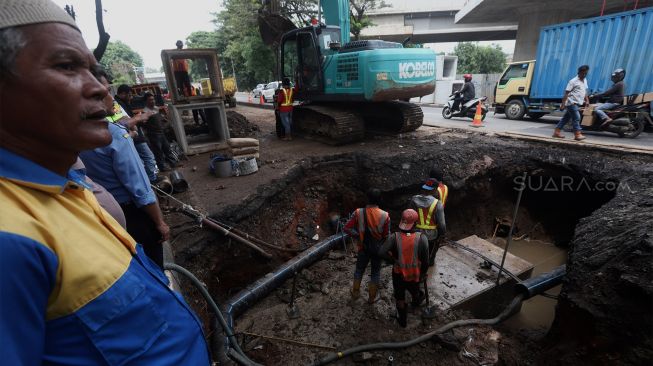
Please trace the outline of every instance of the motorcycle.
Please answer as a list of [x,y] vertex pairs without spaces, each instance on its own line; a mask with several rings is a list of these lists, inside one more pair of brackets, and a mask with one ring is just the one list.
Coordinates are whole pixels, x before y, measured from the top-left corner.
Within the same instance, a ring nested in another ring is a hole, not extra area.
[[467,117],[473,119],[475,115],[478,102],[481,103],[481,120],[484,120],[488,111],[488,107],[483,103],[488,98],[486,97],[474,98],[460,106],[460,111],[453,111],[453,105],[455,101],[455,97],[457,93],[453,93],[455,94],[450,95],[447,103],[444,107],[442,111],[442,116],[446,119],[450,119],[453,117]]
[[583,130],[590,131],[594,131],[609,132],[617,134],[620,138],[635,138],[645,129],[647,125],[653,126],[653,119],[651,116],[651,102],[645,102],[647,103],[629,104],[622,105],[610,110],[605,111],[608,116],[613,121],[607,126],[601,127],[601,121],[595,117],[592,125],[588,126],[583,126]]

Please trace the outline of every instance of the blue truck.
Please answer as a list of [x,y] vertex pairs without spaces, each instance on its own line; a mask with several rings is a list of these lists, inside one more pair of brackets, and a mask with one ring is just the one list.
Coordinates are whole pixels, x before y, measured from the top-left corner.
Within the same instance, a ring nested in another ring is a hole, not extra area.
[[576,75],[578,66],[586,64],[591,68],[587,77],[590,93],[596,93],[608,89],[611,85],[610,75],[613,70],[619,68],[626,69],[625,85],[627,95],[651,93],[653,89],[653,6],[647,8],[542,27],[535,60],[529,60],[510,63],[505,70],[495,89],[495,113],[504,113],[508,119],[522,119],[525,115],[535,120],[557,109],[561,102],[567,82]]

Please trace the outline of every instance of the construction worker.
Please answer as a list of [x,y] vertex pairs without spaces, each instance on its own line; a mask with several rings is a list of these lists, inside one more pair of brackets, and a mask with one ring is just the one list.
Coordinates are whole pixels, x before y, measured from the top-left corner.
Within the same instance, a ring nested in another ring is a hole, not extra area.
[[449,190],[447,185],[443,183],[443,174],[441,170],[437,167],[433,167],[429,173],[429,178],[425,184],[438,187],[436,189],[438,194],[437,198],[442,202],[443,208],[446,207],[446,203],[448,196]]
[[423,233],[415,232],[415,224],[418,220],[418,213],[412,209],[407,209],[403,211],[399,227],[400,231],[390,235],[377,254],[381,257],[393,263],[392,277],[394,294],[398,316],[398,320],[401,327],[407,327],[407,309],[404,292],[408,291],[411,295],[411,305],[416,308],[425,300],[425,293],[419,289],[419,284],[425,280],[428,267],[428,242],[426,237]]
[[358,298],[360,294],[360,287],[362,278],[368,263],[371,262],[371,278],[368,287],[368,303],[373,303],[376,299],[380,277],[381,260],[378,256],[378,251],[389,234],[390,224],[390,219],[389,214],[378,207],[380,200],[380,190],[373,188],[367,192],[368,204],[363,208],[356,209],[349,220],[344,226],[343,231],[348,234],[359,238],[357,259],[353,285],[351,292],[352,299]]
[[288,77],[284,77],[282,81],[282,86],[278,93],[277,98],[278,108],[280,115],[281,121],[285,131],[284,135],[283,140],[288,141],[292,140],[291,132],[292,118],[294,89],[290,85],[290,80]]
[[[446,227],[444,211],[444,206],[441,199],[439,199],[435,196],[440,194],[438,181],[434,178],[429,178],[422,187],[422,193],[412,197],[409,206],[418,213],[418,222],[415,229],[424,233],[428,240],[429,246],[429,266],[434,266],[436,253],[443,238],[446,231]],[[448,193],[448,189],[444,186],[442,197],[446,200]]]
[[[172,60],[173,71],[179,97],[185,97],[194,96],[195,92],[191,84],[189,73],[189,65],[187,59],[176,58]],[[183,50],[183,43],[181,40],[177,40],[176,45],[177,50]]]

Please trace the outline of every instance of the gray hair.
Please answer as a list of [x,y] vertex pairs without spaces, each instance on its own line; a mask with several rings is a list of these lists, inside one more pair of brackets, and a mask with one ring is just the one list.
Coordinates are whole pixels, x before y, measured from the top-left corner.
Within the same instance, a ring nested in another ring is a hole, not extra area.
[[0,29],[0,83],[1,83],[16,75],[14,70],[16,58],[19,52],[27,43],[24,35],[22,31],[14,26],[10,28]]

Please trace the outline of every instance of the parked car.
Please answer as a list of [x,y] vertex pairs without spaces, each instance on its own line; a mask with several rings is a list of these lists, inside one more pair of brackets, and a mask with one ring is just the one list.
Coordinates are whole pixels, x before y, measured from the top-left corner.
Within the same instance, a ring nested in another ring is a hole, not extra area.
[[275,82],[268,83],[265,87],[262,92],[265,102],[272,102],[276,90],[280,87],[281,83],[281,81],[273,81]]
[[254,98],[259,98],[262,92],[262,91],[266,85],[267,84],[257,84],[255,88],[254,88],[252,92]]

